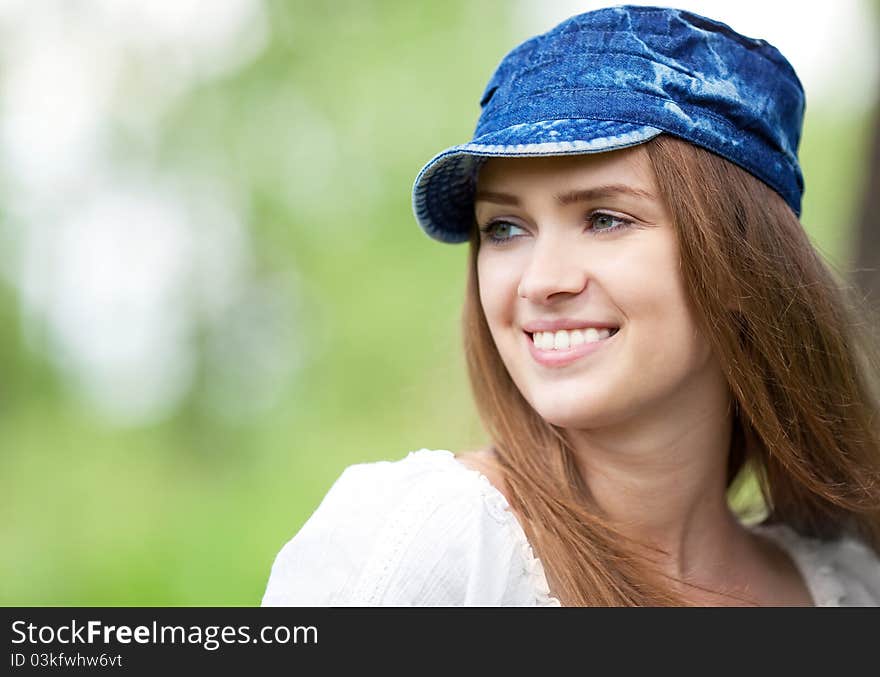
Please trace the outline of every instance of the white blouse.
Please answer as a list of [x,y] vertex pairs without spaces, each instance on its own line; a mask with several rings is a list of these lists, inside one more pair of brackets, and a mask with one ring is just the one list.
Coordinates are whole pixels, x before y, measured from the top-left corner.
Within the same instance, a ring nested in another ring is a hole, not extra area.
[[[543,567],[504,496],[482,473],[462,465],[451,451],[420,449],[401,460],[358,464],[346,468],[300,531],[281,550],[275,559],[262,602],[262,606],[560,606],[560,601],[550,595]],[[816,606],[880,606],[880,560],[866,545],[849,537],[827,542],[804,538],[785,525],[751,527],[772,538],[789,553],[805,579]]]

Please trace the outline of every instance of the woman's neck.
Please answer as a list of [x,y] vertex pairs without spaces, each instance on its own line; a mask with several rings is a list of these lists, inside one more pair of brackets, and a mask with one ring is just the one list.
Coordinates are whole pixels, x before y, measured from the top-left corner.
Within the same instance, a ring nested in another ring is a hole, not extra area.
[[730,562],[729,557],[748,535],[731,511],[727,502],[727,469],[732,423],[729,394],[721,380],[718,387],[685,394],[650,412],[641,412],[638,420],[621,421],[614,425],[590,430],[568,430],[582,477],[601,511],[627,535],[663,552],[658,558],[661,568],[671,575],[683,578],[707,578]]

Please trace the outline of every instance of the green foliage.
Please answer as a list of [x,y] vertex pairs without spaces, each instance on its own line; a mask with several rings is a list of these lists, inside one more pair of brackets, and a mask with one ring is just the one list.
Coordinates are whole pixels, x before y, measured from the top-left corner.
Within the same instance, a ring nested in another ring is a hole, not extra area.
[[[297,531],[346,464],[395,457],[422,446],[458,448],[474,445],[481,437],[468,398],[458,332],[465,248],[444,247],[424,237],[411,216],[409,189],[419,166],[438,150],[468,137],[477,118],[480,89],[503,52],[511,46],[504,3],[286,2],[269,3],[271,42],[256,60],[229,78],[207,82],[187,95],[165,118],[155,171],[203,177],[226,189],[245,209],[260,274],[290,278],[304,363],[277,406],[253,420],[235,421],[212,416],[204,401],[210,394],[200,381],[177,415],[158,425],[125,430],[112,427],[77,400],[75,391],[39,374],[53,372],[30,355],[18,326],[16,302],[7,290],[1,297],[4,382],[0,423],[4,432],[0,467],[2,604],[258,604],[275,552]],[[115,152],[121,159],[133,152],[136,140],[121,138]]]

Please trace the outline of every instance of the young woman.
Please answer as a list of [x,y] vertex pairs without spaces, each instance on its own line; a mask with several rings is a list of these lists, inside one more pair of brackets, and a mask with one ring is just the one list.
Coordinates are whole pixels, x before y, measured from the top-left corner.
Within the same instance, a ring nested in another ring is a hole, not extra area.
[[[798,220],[803,184],[797,154],[803,111],[803,90],[791,66],[774,47],[698,15],[666,8],[618,7],[579,15],[522,44],[505,57],[487,87],[473,141],[441,152],[424,167],[414,186],[414,208],[421,227],[438,241],[470,243],[469,276],[463,323],[469,374],[478,409],[493,444],[469,455],[422,448],[399,461],[362,464],[346,468],[309,521],[277,556],[263,601],[267,605],[880,605],[880,406],[875,338],[812,247]],[[734,511],[729,497],[749,483],[760,488],[764,512],[760,519]]]

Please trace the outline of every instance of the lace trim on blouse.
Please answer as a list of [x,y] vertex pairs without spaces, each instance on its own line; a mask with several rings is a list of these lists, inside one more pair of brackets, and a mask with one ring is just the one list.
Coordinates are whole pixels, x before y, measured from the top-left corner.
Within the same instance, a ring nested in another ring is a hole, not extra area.
[[506,498],[490,481],[487,477],[477,470],[469,468],[456,460],[453,452],[446,450],[421,449],[409,453],[408,458],[432,460],[451,460],[453,466],[477,483],[486,509],[493,518],[508,530],[513,542],[517,544],[524,565],[523,574],[530,582],[535,594],[535,605],[545,607],[558,607],[562,606],[559,600],[551,595],[543,566],[539,558],[535,556],[532,548],[521,525],[512,511]]

